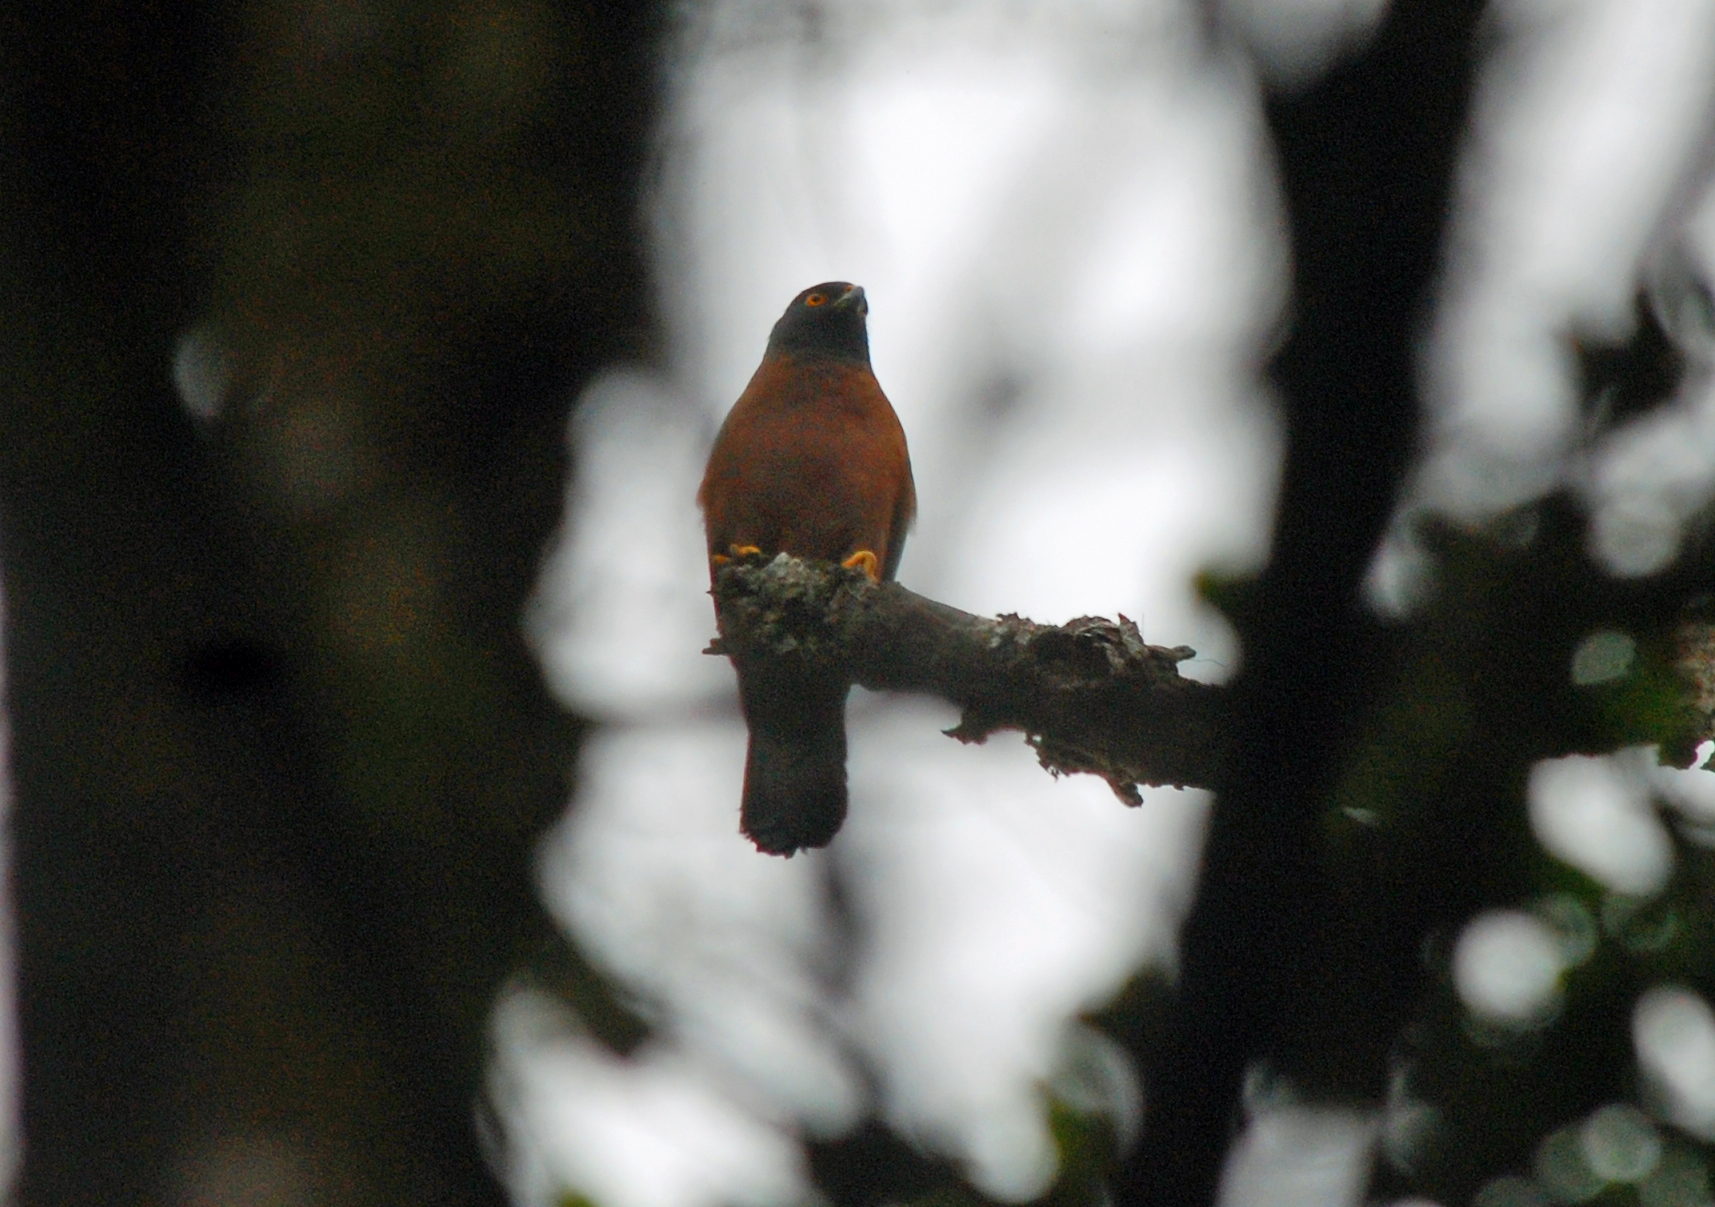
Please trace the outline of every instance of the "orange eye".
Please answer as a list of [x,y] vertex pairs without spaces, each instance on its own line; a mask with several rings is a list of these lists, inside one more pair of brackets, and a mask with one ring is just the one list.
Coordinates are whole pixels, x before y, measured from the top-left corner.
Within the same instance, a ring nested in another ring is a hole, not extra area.
[[811,293],[805,299],[805,305],[812,307],[819,306],[825,303],[826,299],[825,296],[819,293]]

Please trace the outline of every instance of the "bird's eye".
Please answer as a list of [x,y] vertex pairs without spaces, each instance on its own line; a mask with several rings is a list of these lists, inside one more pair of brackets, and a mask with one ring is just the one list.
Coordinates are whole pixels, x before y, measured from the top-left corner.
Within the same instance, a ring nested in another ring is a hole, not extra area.
[[817,293],[811,293],[805,299],[805,305],[812,307],[823,305],[827,299],[823,294]]

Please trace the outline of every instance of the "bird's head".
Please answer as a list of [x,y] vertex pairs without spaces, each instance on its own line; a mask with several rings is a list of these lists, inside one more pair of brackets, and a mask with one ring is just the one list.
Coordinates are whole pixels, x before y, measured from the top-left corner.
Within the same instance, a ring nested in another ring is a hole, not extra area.
[[822,356],[868,363],[869,351],[866,325],[867,303],[863,288],[846,282],[827,282],[807,288],[796,296],[772,329],[768,347],[769,353]]

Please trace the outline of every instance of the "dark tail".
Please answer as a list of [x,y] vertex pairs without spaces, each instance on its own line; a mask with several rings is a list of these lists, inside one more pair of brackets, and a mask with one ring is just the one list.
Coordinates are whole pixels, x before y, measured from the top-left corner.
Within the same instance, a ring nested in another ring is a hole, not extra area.
[[842,825],[847,807],[844,707],[849,685],[795,668],[776,666],[739,668],[740,695],[750,734],[741,813],[741,830],[764,852],[789,856],[798,849],[827,846]]

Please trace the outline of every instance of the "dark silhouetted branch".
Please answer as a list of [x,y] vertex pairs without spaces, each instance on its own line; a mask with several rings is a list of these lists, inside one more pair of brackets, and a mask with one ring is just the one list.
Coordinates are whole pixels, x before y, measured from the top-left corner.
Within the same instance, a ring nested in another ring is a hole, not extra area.
[[1098,774],[1130,805],[1141,803],[1137,785],[1214,786],[1224,759],[1226,690],[1181,677],[1176,666],[1195,651],[1147,645],[1132,621],[1084,617],[1054,627],[1011,616],[980,618],[918,595],[896,583],[873,583],[858,571],[782,555],[735,560],[720,569],[714,591],[720,637],[707,652],[804,660],[869,689],[932,694],[961,706],[964,716],[949,736],[980,743],[997,730],[1020,730],[1051,774]]

